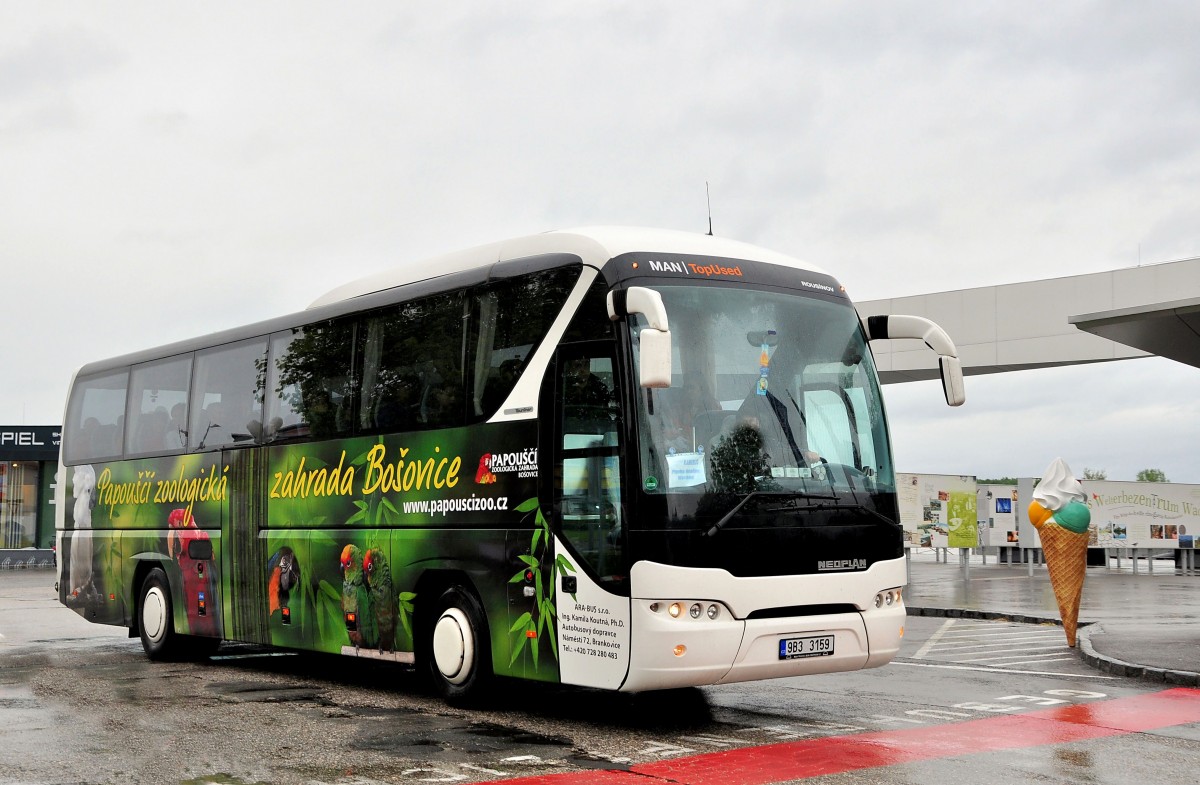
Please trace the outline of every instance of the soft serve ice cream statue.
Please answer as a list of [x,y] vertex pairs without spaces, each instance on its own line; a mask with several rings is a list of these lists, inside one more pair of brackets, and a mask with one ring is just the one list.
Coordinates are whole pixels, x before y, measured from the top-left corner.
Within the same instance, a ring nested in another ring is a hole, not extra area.
[[1075,647],[1079,609],[1086,568],[1090,512],[1082,486],[1062,459],[1058,458],[1048,468],[1034,489],[1032,501],[1028,509],[1029,518],[1039,533],[1047,566],[1069,646]]

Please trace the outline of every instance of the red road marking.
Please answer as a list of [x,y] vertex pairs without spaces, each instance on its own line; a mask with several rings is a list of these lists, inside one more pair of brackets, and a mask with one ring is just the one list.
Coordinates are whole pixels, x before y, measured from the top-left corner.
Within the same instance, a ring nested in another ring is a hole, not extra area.
[[1178,688],[1155,693],[1018,714],[1008,714],[937,726],[839,736],[731,750],[631,766],[629,770],[584,771],[496,781],[517,785],[645,785],[647,777],[663,779],[679,785],[761,785],[863,769],[990,752],[1073,742],[1149,731],[1176,725],[1200,723],[1200,689]]

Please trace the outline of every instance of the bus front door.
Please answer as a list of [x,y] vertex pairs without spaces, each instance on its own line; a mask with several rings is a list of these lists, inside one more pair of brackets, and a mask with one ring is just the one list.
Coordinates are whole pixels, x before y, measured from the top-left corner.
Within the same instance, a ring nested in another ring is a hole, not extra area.
[[630,600],[622,515],[620,419],[614,361],[608,344],[583,344],[561,346],[556,366],[553,451],[551,528],[555,537],[554,577],[561,680],[568,684],[615,689],[623,682],[628,669]]

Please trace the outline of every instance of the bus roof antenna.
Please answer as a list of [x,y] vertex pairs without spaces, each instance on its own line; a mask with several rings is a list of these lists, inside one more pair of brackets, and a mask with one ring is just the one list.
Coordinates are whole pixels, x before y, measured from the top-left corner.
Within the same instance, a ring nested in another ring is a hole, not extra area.
[[712,221],[711,200],[709,182],[706,180],[706,198],[708,210],[708,236],[713,236]]

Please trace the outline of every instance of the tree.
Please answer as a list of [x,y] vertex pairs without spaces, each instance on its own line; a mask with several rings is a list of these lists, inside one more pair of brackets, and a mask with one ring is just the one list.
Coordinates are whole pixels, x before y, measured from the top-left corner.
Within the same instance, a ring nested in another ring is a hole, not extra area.
[[1107,472],[1103,469],[1093,469],[1085,467],[1083,471],[1083,480],[1107,480]]
[[1165,483],[1169,481],[1163,471],[1156,469],[1143,469],[1137,473],[1137,481],[1142,482],[1160,482]]

